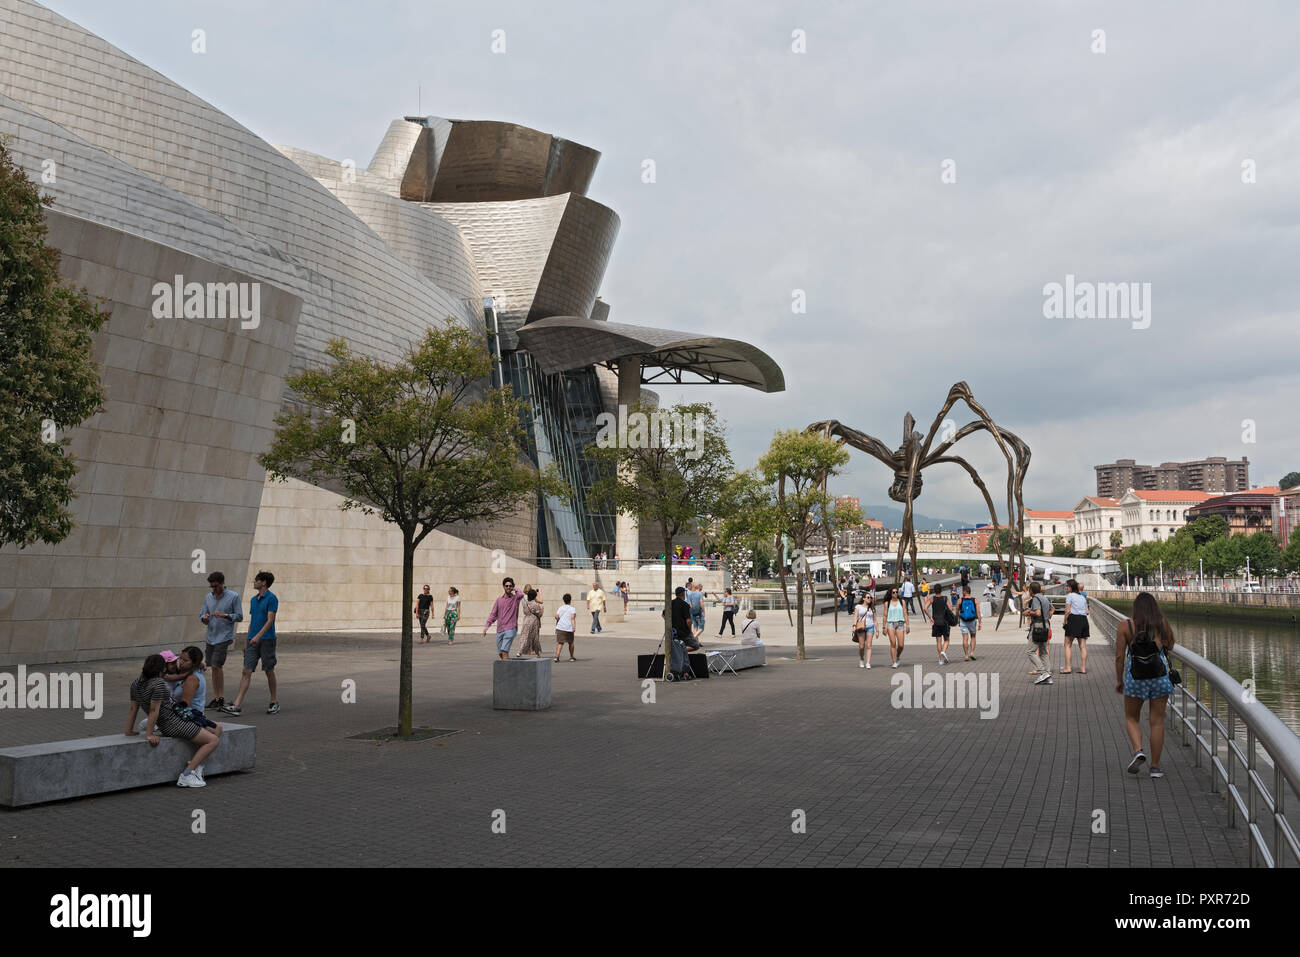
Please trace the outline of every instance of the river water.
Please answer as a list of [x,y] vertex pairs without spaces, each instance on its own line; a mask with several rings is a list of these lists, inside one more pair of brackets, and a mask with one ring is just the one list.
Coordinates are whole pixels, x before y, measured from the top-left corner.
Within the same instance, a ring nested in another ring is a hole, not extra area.
[[1284,721],[1293,731],[1300,735],[1300,630],[1293,626],[1254,623],[1238,624],[1195,618],[1170,616],[1178,643],[1205,657],[1242,683],[1253,678],[1257,698]]

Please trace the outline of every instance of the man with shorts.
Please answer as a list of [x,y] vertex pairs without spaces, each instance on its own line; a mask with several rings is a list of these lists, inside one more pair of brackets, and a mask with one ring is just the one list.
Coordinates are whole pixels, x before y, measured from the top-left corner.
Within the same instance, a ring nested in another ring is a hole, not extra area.
[[937,588],[923,603],[923,608],[930,613],[932,624],[932,635],[936,640],[936,645],[939,663],[945,665],[949,663],[946,654],[950,639],[950,627],[947,621],[948,600],[941,588]]
[[242,704],[251,682],[252,675],[260,661],[268,683],[269,703],[266,714],[277,714],[280,710],[277,698],[277,685],[275,672],[277,643],[274,625],[278,610],[278,598],[270,590],[275,575],[268,571],[259,571],[254,580],[255,596],[250,600],[249,633],[244,652],[244,664],[239,690],[233,705],[224,706],[220,709],[227,714],[238,716],[242,713]]
[[567,593],[563,595],[563,603],[557,610],[555,615],[557,648],[555,654],[554,661],[559,662],[563,647],[567,642],[569,649],[569,661],[575,661],[574,650],[574,639],[576,627],[576,607],[571,605],[572,595]]
[[205,664],[212,669],[212,684],[214,697],[207,705],[205,710],[219,709],[225,704],[223,667],[234,638],[234,625],[243,619],[239,593],[225,587],[223,572],[213,572],[207,578],[211,591],[205,598],[199,618],[207,627],[205,642]]
[[512,578],[507,577],[502,580],[503,594],[495,600],[483,630],[483,635],[487,634],[488,627],[496,622],[496,631],[498,655],[501,660],[508,660],[510,647],[518,632],[518,608],[524,596],[522,592],[515,593],[515,584]]
[[969,661],[975,661],[975,648],[977,632],[982,625],[982,614],[979,606],[979,602],[974,599],[969,585],[964,585],[962,591],[962,595],[958,608],[959,626],[963,644],[964,660]]
[[[692,590],[688,590],[685,597],[690,610],[691,634],[696,637],[703,634],[706,626],[703,604],[704,595],[701,584],[697,583]],[[678,636],[685,640],[684,636]]]

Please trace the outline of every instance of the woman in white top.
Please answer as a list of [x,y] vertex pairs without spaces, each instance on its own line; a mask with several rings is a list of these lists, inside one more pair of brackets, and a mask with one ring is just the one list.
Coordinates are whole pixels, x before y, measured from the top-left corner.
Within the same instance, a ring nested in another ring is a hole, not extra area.
[[747,613],[746,618],[746,622],[742,629],[741,636],[741,645],[762,645],[764,644],[761,638],[761,629],[757,621],[757,615],[755,610],[751,608]]
[[722,597],[723,617],[718,634],[720,637],[729,623],[730,625],[732,637],[736,634],[734,619],[736,608],[736,600],[730,588],[726,588]]
[[854,641],[859,645],[860,668],[870,669],[871,643],[875,633],[875,611],[874,596],[870,594],[864,594],[854,609],[854,620],[853,627]]
[[1066,610],[1066,617],[1064,629],[1065,641],[1065,667],[1059,671],[1062,675],[1071,673],[1071,645],[1073,640],[1078,640],[1080,653],[1081,665],[1079,673],[1086,674],[1086,664],[1087,660],[1086,641],[1090,635],[1086,598],[1077,580],[1071,579],[1067,581]]
[[454,643],[455,628],[459,617],[460,599],[458,589],[450,586],[445,604],[444,627],[450,644]]

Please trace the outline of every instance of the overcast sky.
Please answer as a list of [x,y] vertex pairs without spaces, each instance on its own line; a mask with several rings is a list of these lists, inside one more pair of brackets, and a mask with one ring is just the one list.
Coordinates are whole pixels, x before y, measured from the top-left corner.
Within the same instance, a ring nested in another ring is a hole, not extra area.
[[[660,390],[663,397],[713,400],[730,426],[738,466],[753,465],[776,429],[834,417],[897,445],[906,410],[926,429],[953,383],[965,379],[996,420],[1032,446],[1026,505],[1065,509],[1096,489],[1092,465],[1127,456],[1143,462],[1248,455],[1253,485],[1272,484],[1300,464],[1297,303],[1300,254],[1300,7],[1284,2],[1190,3],[953,2],[626,4],[113,0],[50,0],[49,5],[210,102],[267,140],[366,165],[391,119],[414,113],[511,121],[578,141],[604,153],[588,195],[618,212],[623,224],[602,291],[613,319],[745,339],[768,351],[785,370],[787,392],[767,396],[734,386]],[[1151,283],[1150,328],[1123,319],[1044,318],[1044,285],[1077,281]],[[982,499],[958,467],[938,466],[916,507],[930,516],[981,518]],[[885,503],[890,473],[859,452],[836,490]],[[960,445],[996,492],[1006,479],[991,441],[972,437]],[[207,54],[191,53],[192,29],[207,31]],[[807,314],[791,313],[792,290],[806,291]],[[655,160],[656,183],[642,183],[642,160]],[[505,30],[506,53],[490,52],[495,29]],[[792,31],[805,30],[806,53],[792,52]],[[942,182],[945,160],[955,163],[956,183]],[[1244,161],[1253,161],[1256,183],[1242,183]],[[1255,442],[1243,442],[1243,420],[1253,420]]]

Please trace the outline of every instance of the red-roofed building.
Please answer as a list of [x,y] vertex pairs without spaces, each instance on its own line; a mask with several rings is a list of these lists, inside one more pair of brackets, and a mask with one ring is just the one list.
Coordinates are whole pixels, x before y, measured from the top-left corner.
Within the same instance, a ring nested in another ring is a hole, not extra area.
[[1108,554],[1118,549],[1111,542],[1111,534],[1122,531],[1122,510],[1118,500],[1104,496],[1086,496],[1074,507],[1075,547],[1077,552],[1089,555],[1099,548]]
[[1074,510],[1044,510],[1026,509],[1023,533],[1026,540],[1032,540],[1045,554],[1050,554],[1054,537],[1060,535],[1068,539],[1075,534],[1074,520],[1075,516]]
[[1214,496],[1203,492],[1180,490],[1130,490],[1118,500],[1123,515],[1121,520],[1124,548],[1145,541],[1167,540],[1189,521],[1189,510]]
[[1279,528],[1274,523],[1275,504],[1281,490],[1276,485],[1223,495],[1215,496],[1195,505],[1189,509],[1189,521],[1213,515],[1220,515],[1227,520],[1230,535],[1251,534],[1261,531],[1277,532]]

